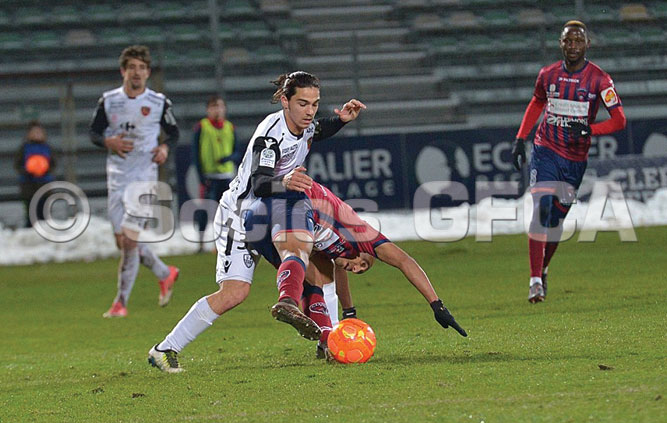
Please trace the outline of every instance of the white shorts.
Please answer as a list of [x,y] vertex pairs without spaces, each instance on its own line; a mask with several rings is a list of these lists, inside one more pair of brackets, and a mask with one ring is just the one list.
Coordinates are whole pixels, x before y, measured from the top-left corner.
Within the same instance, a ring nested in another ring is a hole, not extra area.
[[249,283],[252,283],[254,272],[260,257],[256,252],[249,250],[244,240],[243,234],[231,228],[238,225],[231,222],[240,219],[223,207],[219,206],[214,219],[214,233],[216,236],[215,241],[217,252],[216,275],[216,281],[219,285],[226,280],[237,280]]
[[108,216],[112,224],[113,230],[115,234],[121,234],[123,227],[136,232],[140,232],[144,230],[148,223],[148,218],[142,218],[135,216],[129,215],[126,211],[123,200],[123,190],[116,190],[108,192]]

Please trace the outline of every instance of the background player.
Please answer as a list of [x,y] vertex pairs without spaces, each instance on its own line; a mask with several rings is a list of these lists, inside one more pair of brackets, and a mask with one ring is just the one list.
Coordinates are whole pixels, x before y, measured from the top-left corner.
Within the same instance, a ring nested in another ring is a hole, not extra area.
[[[529,232],[530,287],[528,300],[532,303],[543,301],[546,295],[548,265],[558,246],[562,230],[562,223],[570,208],[585,172],[592,135],[605,135],[625,128],[626,119],[612,80],[609,75],[585,57],[590,41],[585,24],[579,21],[573,20],[564,24],[560,37],[560,46],[564,59],[541,69],[537,78],[533,97],[526,110],[512,150],[514,164],[518,171],[525,160],[525,140],[544,109],[544,117],[536,132],[530,166],[530,183],[534,206]],[[609,112],[611,118],[603,122],[593,124],[601,101]]]
[[[134,45],[124,49],[119,59],[123,85],[116,89],[105,92],[100,99],[90,126],[90,135],[92,143],[108,149],[107,164],[108,211],[121,255],[118,272],[118,287],[117,294],[110,309],[105,313],[103,317],[123,317],[127,315],[127,303],[137,275],[140,262],[151,269],[160,280],[159,306],[164,306],[170,301],[174,281],[178,278],[179,270],[175,267],[165,265],[146,244],[137,243],[138,235],[145,227],[147,219],[136,217],[139,213],[132,210],[133,205],[124,202],[123,196],[129,184],[141,181],[157,181],[157,167],[166,162],[169,152],[169,145],[178,141],[179,131],[171,107],[171,101],[162,94],[147,88],[146,83],[151,71],[151,57],[147,46]],[[161,127],[166,134],[165,143],[157,144]]]
[[[260,203],[262,197],[270,197],[280,192],[286,201],[306,199],[303,193],[309,186],[310,178],[298,170],[304,161],[311,143],[332,136],[348,122],[354,120],[365,106],[357,100],[351,99],[340,109],[335,109],[336,116],[314,120],[319,104],[319,79],[308,73],[300,71],[282,75],[274,82],[277,88],[272,100],[281,103],[282,109],[267,116],[258,126],[247,148],[237,175],[222,198],[214,220],[218,256],[216,270],[216,281],[220,286],[219,291],[197,301],[166,338],[149,351],[149,362],[168,372],[181,371],[175,355],[207,328],[221,315],[241,303],[249,293],[257,257],[253,256],[247,247],[242,215],[254,204]],[[280,271],[289,273],[288,279],[298,281],[299,286],[292,289],[289,294],[294,304],[282,303],[281,309],[304,336],[316,340],[320,337],[320,328],[299,310],[295,302],[301,299],[303,277],[312,242],[302,241],[292,234],[286,237],[288,246],[283,261],[286,268]],[[307,238],[309,234],[307,227],[310,213],[303,207],[298,210],[290,205],[286,210],[302,219],[286,219],[302,225]],[[300,248],[307,249],[304,257]],[[289,191],[295,192],[295,196],[290,196]]]

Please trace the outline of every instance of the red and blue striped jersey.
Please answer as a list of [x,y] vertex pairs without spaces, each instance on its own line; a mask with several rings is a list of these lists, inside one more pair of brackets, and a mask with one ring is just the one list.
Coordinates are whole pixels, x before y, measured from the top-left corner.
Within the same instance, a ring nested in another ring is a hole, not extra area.
[[546,104],[543,119],[536,132],[534,143],[549,148],[564,158],[575,161],[583,161],[587,159],[591,140],[590,136],[584,137],[574,137],[567,130],[568,122],[577,121],[590,126],[595,120],[601,102],[609,110],[620,106],[621,102],[616,92],[611,77],[598,66],[592,62],[586,61],[584,67],[578,71],[571,73],[567,71],[562,60],[548,66],[543,67],[539,72],[535,86],[534,97],[538,100]]

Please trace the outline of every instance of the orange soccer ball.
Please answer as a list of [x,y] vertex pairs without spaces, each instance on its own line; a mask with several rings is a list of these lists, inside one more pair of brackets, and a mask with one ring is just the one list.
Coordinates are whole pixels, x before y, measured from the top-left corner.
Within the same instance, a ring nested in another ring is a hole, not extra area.
[[28,173],[36,177],[40,177],[47,173],[50,166],[49,161],[46,157],[42,155],[36,154],[37,155],[32,155],[26,160],[25,164],[25,168]]
[[373,356],[376,345],[376,337],[374,331],[368,324],[361,320],[354,318],[349,318],[341,321],[332,330],[328,337],[328,348],[338,362],[343,363],[363,363],[369,360]]

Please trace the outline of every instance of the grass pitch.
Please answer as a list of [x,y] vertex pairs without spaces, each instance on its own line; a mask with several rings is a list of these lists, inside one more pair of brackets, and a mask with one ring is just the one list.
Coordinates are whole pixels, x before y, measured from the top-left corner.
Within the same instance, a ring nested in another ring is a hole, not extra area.
[[373,326],[379,343],[371,362],[360,365],[329,365],[315,358],[315,343],[300,338],[290,326],[271,320],[269,309],[276,299],[275,272],[265,262],[259,267],[250,297],[241,306],[229,312],[180,354],[186,373],[167,375],[146,364],[147,351],[169,331],[197,299],[215,290],[213,254],[168,258],[182,270],[171,304],[164,309],[157,306],[158,287],[152,274],[143,268],[134,290],[127,319],[102,319],[115,293],[116,260],[0,268],[0,422],[180,422],[184,421],[267,422],[322,421],[339,422],[658,422],[666,416],[666,255],[667,227],[638,229],[638,243],[620,243],[616,233],[600,234],[595,243],[564,242],[550,267],[548,301],[535,305],[528,304],[527,244],[524,236],[501,236],[486,244],[467,239],[453,244],[400,243],[425,268],[443,301],[470,335],[464,339],[452,330],[442,330],[425,301],[398,271],[379,263],[368,274],[352,278],[352,288],[359,315]]

